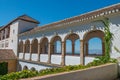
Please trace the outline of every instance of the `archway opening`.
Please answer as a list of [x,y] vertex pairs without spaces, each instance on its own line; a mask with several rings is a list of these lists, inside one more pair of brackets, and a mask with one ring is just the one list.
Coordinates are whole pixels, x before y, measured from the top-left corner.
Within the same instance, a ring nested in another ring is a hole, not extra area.
[[80,40],[78,39],[76,40],[75,41],[75,53],[74,51],[75,55],[79,55],[80,53]]
[[94,56],[104,55],[105,48],[104,41],[104,32],[99,30],[92,30],[94,31],[87,32],[84,37],[84,51],[85,53],[84,54],[88,55],[92,55],[92,56],[96,55]]
[[36,39],[35,38],[32,42],[32,53],[37,53],[38,51],[38,40]]
[[80,55],[80,43],[79,36],[77,34],[73,33],[71,34],[70,34],[65,37],[66,49],[66,54],[71,55]]
[[54,42],[54,53],[57,54],[61,54],[61,41],[57,40],[58,41]]
[[70,40],[66,40],[66,54],[71,55],[72,55],[72,41]]
[[37,70],[33,67],[29,70],[34,71],[35,71]]
[[30,42],[31,41],[27,40],[25,42],[25,53],[29,53],[30,51]]
[[52,38],[51,41],[51,50],[52,48],[51,53],[56,54],[61,54],[61,40],[60,36],[56,36]]
[[42,54],[48,54],[48,40],[45,36],[44,38],[42,38],[40,42],[41,48],[40,47],[41,53]]
[[102,55],[102,40],[99,38],[97,37],[93,37],[95,38],[91,38],[88,42],[88,55]]
[[20,41],[19,44],[19,53],[23,53],[23,41]]
[[25,66],[24,65],[23,70],[28,70],[28,68],[29,67]]

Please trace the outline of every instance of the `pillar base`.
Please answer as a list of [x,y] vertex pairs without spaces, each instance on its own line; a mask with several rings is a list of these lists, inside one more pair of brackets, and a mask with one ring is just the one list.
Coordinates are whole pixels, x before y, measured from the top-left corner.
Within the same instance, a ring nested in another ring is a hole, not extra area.
[[48,60],[47,63],[50,64],[52,63]]
[[61,66],[65,66],[65,63],[61,62]]
[[39,62],[40,62],[40,59],[36,60]]
[[31,61],[31,59],[28,60]]

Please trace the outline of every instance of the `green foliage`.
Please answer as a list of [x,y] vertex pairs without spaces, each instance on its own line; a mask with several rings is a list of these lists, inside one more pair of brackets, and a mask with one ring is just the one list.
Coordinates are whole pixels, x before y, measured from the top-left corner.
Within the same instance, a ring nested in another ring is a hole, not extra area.
[[100,56],[102,57],[97,57],[93,60],[94,61],[89,63],[85,66],[91,67],[89,66],[96,66],[108,63],[117,63],[117,59],[110,58],[109,60],[105,57],[107,56]]
[[[104,23],[105,27],[105,30],[104,28],[105,35],[104,39],[105,43],[105,56],[96,57],[94,61],[90,63],[87,64],[88,68],[90,66],[95,66],[107,63],[117,63],[117,60],[115,59],[110,58],[110,54],[111,44],[111,40],[114,38],[112,37],[113,35],[110,31],[109,26],[109,22],[108,18],[103,19],[105,20],[100,20]],[[118,51],[119,51],[116,47],[115,49]]]
[[104,31],[105,33],[105,38],[104,36],[105,44],[105,58],[109,60],[110,58],[110,54],[111,44],[111,40],[114,38],[112,36],[114,35],[110,32],[109,25],[110,25],[109,22],[108,18],[105,18],[105,19],[101,21],[104,23],[105,27]]
[[103,61],[104,57],[103,60],[101,56],[100,59],[98,59],[96,58],[93,62],[89,63],[88,64],[84,66],[85,65],[73,65],[72,67],[72,65],[56,68],[51,68],[40,70],[39,72],[30,70],[24,70],[19,72],[15,72],[5,75],[1,77],[0,76],[0,80],[9,80],[7,79],[12,80],[17,80],[23,78],[27,78],[37,76],[41,76],[45,75],[58,73],[63,72],[69,72],[70,71],[83,69],[93,67],[91,66],[96,66],[107,63],[114,63],[118,61],[115,59],[110,59],[110,60],[106,62],[107,61]]
[[7,74],[1,77],[0,76],[0,80],[9,80],[7,79],[12,80],[17,80],[18,79],[31,77],[39,75],[38,74],[38,72],[36,71],[26,70],[22,70],[24,71],[9,73],[11,74]]
[[0,64],[0,75],[4,75],[8,73],[8,63],[7,62],[3,62],[1,63]]

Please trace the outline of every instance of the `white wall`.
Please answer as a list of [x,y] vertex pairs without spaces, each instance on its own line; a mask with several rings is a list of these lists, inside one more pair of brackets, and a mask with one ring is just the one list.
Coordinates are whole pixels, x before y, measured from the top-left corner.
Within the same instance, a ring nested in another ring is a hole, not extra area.
[[25,62],[19,61],[20,66],[21,65],[23,71],[24,66],[27,66],[29,70],[30,69],[33,67],[37,70],[39,71],[43,69],[50,68],[52,67],[42,65],[29,63]]
[[19,33],[21,33],[34,28],[38,26],[38,24],[34,23],[21,20],[19,20],[19,27],[18,31],[19,29]]
[[112,16],[109,18],[110,22],[110,31],[112,32],[113,36],[113,38],[111,48],[111,57],[116,58],[120,57],[120,53],[116,51],[114,47],[116,47],[119,51],[120,49],[120,15],[115,15],[117,16]]
[[25,53],[25,60],[29,60],[30,58],[30,53]]
[[40,61],[43,62],[47,62],[48,60],[48,54],[41,54],[40,57]]
[[[84,24],[79,23],[74,25],[70,25],[62,26],[59,28],[53,29],[53,30],[51,29],[43,31],[38,32],[30,35],[29,34],[25,36],[21,36],[19,37],[19,41],[22,40],[25,42],[26,39],[29,39],[31,41],[35,38],[39,39],[38,40],[39,42],[41,38],[45,36],[46,37],[48,38],[49,42],[52,40],[50,39],[56,35],[55,33],[57,33],[57,35],[61,37],[61,38],[63,42],[65,38],[69,33],[70,35],[70,31],[74,31],[72,32],[75,33],[79,35],[80,39],[81,40],[82,40],[85,34],[86,32],[87,34],[87,32],[92,30],[92,26],[95,26],[96,28],[96,30],[100,30],[104,31],[104,24],[100,21],[95,21],[91,22],[87,23],[87,22]],[[115,47],[119,49],[120,51],[120,15],[118,14],[119,15],[109,16],[110,26],[110,31],[114,34],[111,47],[111,57],[118,58],[116,57],[120,57],[120,53],[119,53],[113,48]],[[80,57],[72,56],[66,56],[66,58],[64,59],[66,59],[65,63],[68,65],[75,65],[80,63]],[[51,60],[52,63],[57,64],[55,63],[60,64],[61,62],[61,55],[52,55]],[[45,54],[41,54],[40,59],[41,62],[47,62],[48,58],[48,55],[47,54],[43,55]],[[89,63],[89,62],[93,61],[94,58],[92,57],[85,57],[85,64]],[[32,58],[35,59],[35,56]]]
[[[29,34],[26,36],[21,36],[19,37],[19,41],[23,40],[25,43],[25,40],[29,39],[30,40],[30,44],[34,38],[38,39],[39,42],[40,40],[43,36],[44,33],[44,36],[48,38],[49,42],[51,41],[51,38],[55,36],[55,31],[62,39],[63,42],[64,40],[64,39],[69,33],[70,35],[70,30],[71,30],[75,33],[79,35],[80,39],[83,39],[83,37],[85,34],[87,32],[91,30],[92,30],[92,26],[96,26],[97,31],[98,30],[102,30],[103,32],[104,27],[103,23],[99,21],[95,21],[97,22],[93,22],[80,25],[82,24],[79,24],[70,26],[70,25],[67,27],[61,27],[57,29],[52,30],[50,29],[45,31],[41,31],[37,33],[29,35]],[[80,56],[68,56],[68,54],[65,58],[65,64],[68,65],[76,65],[80,64]],[[52,55],[51,58],[51,63],[56,64],[61,64],[61,55]],[[40,61],[43,62],[47,62],[48,60],[48,54],[41,54],[40,57]],[[94,59],[90,57],[86,57],[85,60],[85,64],[86,64],[92,61]],[[37,57],[38,59],[37,55],[32,55],[32,59],[33,61],[37,61]]]
[[13,50],[16,56],[17,54],[18,44],[17,46],[18,42],[18,30],[19,22],[17,21],[15,22],[10,25],[10,35],[9,44],[10,42],[9,47],[10,49],[14,49]]

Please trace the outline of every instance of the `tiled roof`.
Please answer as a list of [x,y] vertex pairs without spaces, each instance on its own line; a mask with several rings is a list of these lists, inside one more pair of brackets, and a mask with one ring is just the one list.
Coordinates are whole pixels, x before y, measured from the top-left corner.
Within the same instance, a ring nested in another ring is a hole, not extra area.
[[17,59],[17,58],[14,53],[12,49],[0,49],[0,60],[15,59]]
[[19,16],[18,19],[19,19],[32,22],[40,24],[38,23],[40,22],[36,20],[31,17],[26,15],[21,15],[23,16]]
[[24,15],[20,16],[10,22],[6,25],[1,27],[0,30],[5,29],[3,28],[7,27],[12,23],[18,20],[22,20],[35,23],[39,24],[40,22],[27,15]]

